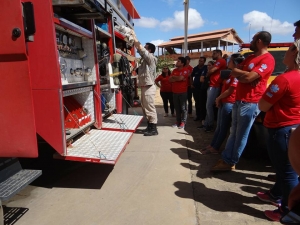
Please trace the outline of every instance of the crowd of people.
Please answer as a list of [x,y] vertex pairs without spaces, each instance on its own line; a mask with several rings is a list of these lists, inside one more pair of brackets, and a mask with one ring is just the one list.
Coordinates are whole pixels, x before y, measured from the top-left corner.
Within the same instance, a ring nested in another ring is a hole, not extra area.
[[[193,68],[189,65],[190,57],[179,57],[172,72],[169,67],[165,66],[161,74],[156,79],[151,73],[153,58],[153,52],[148,42],[143,49],[135,37],[135,45],[141,54],[144,63],[148,63],[144,70],[140,70],[138,75],[142,93],[142,104],[144,112],[148,120],[148,126],[145,131],[145,136],[158,135],[156,127],[157,119],[154,115],[154,100],[152,88],[155,84],[161,88],[160,92],[163,102],[165,112],[164,116],[168,116],[168,109],[170,104],[171,115],[177,120],[172,126],[184,130],[188,116],[192,118],[192,97],[194,97],[196,111],[194,121],[201,121],[200,129],[204,128],[204,132],[212,132],[214,128],[214,107],[218,107],[217,123],[211,143],[206,147],[199,150],[201,154],[221,154],[221,159],[211,168],[211,172],[222,171],[233,171],[244,150],[252,124],[261,111],[266,112],[263,124],[268,130],[268,154],[276,174],[276,181],[270,190],[266,192],[258,192],[257,197],[261,200],[277,206],[276,211],[265,210],[265,216],[274,221],[279,221],[291,208],[300,203],[299,186],[299,168],[293,168],[300,160],[292,159],[293,163],[290,163],[288,147],[289,139],[293,130],[297,128],[300,122],[300,20],[295,23],[294,43],[290,46],[285,55],[283,62],[286,66],[286,71],[274,79],[267,88],[267,82],[275,67],[275,61],[273,57],[268,51],[268,47],[271,42],[271,34],[266,31],[260,31],[254,35],[250,44],[250,49],[254,52],[239,64],[231,57],[228,61],[227,56],[222,56],[222,50],[214,50],[212,55],[213,61],[206,62],[206,57],[199,57],[198,65]],[[228,131],[230,131],[224,149],[220,149],[227,136]],[[145,82],[146,78],[149,73],[152,77],[150,82]],[[300,146],[295,146],[296,139],[291,146],[299,151]],[[299,156],[298,152],[293,154]]]

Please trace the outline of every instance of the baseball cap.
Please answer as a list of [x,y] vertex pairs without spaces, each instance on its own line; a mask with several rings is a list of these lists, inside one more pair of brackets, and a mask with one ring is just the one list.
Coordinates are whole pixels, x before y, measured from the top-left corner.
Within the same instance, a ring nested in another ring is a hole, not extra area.
[[185,56],[185,59],[190,61],[191,60],[189,56]]

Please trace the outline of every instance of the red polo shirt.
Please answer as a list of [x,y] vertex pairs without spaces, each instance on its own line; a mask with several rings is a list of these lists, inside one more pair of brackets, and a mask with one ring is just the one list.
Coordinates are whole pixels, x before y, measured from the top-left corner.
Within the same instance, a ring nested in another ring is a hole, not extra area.
[[225,60],[223,58],[216,60],[216,61],[213,67],[217,68],[217,70],[213,73],[210,75],[210,82],[209,86],[212,87],[220,87],[222,82],[221,78],[220,77],[220,71],[225,69],[227,68],[227,64],[226,60]]
[[[189,77],[191,75],[193,71],[193,67],[189,65],[183,68],[185,68],[188,72]],[[188,87],[189,86],[191,86],[191,83],[189,79],[187,82]]]
[[230,75],[229,79],[225,80],[223,80],[223,83],[221,93],[222,93],[228,89],[230,87],[234,87],[234,89],[233,93],[230,93],[232,94],[226,97],[221,100],[224,103],[235,103],[236,92],[236,88],[238,83],[238,80],[235,78],[231,76]]
[[300,124],[300,93],[299,89],[300,85],[300,72],[296,71],[290,71],[276,77],[268,87],[262,97],[266,101],[273,105],[266,113],[264,120],[264,126],[271,128],[276,128],[280,127],[293,125]]
[[161,85],[160,92],[172,92],[172,85],[170,81],[169,80],[170,76],[166,76],[164,77],[163,75],[159,75],[155,80],[155,82],[160,82]]
[[184,80],[180,81],[172,82],[172,92],[175,93],[183,93],[187,92],[187,84],[189,77],[188,71],[184,68],[183,68],[180,70],[176,68],[172,71],[171,76],[184,76]]
[[268,79],[272,73],[274,69],[275,61],[273,57],[270,53],[265,53],[265,54],[258,56],[256,56],[253,54],[249,56],[240,64],[238,65],[245,71],[249,71],[249,72],[253,71],[259,74],[260,76],[260,81],[256,86],[252,86],[251,83],[243,83],[239,82],[237,87],[236,96],[236,100],[239,100],[252,103],[257,103],[266,89]]

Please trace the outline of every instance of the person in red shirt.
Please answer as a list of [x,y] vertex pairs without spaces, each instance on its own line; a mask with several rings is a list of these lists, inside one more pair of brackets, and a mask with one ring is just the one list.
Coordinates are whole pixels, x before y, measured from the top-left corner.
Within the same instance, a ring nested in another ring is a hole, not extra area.
[[236,89],[238,81],[237,79],[229,75],[229,77],[227,77],[223,80],[221,94],[217,97],[215,102],[218,109],[217,127],[210,145],[205,148],[204,148],[199,151],[203,154],[209,154],[207,153],[218,154],[219,150],[227,135],[231,122],[231,117],[233,105],[235,102]]
[[165,112],[164,118],[168,116],[168,103],[170,104],[171,114],[173,117],[175,116],[174,111],[173,97],[172,90],[172,86],[169,80],[170,75],[171,73],[170,69],[166,66],[162,68],[162,74],[158,76],[155,80],[155,84],[160,88],[160,95],[163,101],[163,104]]
[[283,62],[287,67],[286,72],[276,77],[272,82],[264,93],[259,102],[259,110],[266,112],[264,120],[264,126],[268,128],[269,137],[268,140],[268,151],[269,157],[276,172],[276,182],[270,190],[266,192],[258,192],[257,197],[263,201],[277,201],[281,199],[281,205],[277,210],[273,211],[268,210],[264,212],[268,218],[275,221],[279,221],[282,215],[286,212],[288,212],[288,196],[291,191],[298,183],[298,176],[292,167],[288,158],[288,150],[287,145],[292,129],[298,127],[300,123],[300,93],[299,89],[300,85],[300,38],[294,42],[294,43],[288,50],[285,55]]
[[207,95],[206,110],[207,110],[206,115],[204,126],[205,126],[205,131],[210,133],[213,129],[214,117],[214,108],[215,100],[217,97],[219,95],[222,81],[220,78],[220,71],[226,69],[227,65],[226,61],[222,57],[222,51],[220,50],[214,50],[213,53],[212,58],[216,61],[213,67],[209,70],[208,71],[207,75],[210,79],[209,87],[207,91]]
[[176,63],[176,67],[172,72],[169,80],[172,84],[173,100],[175,108],[176,116],[176,123],[171,127],[177,127],[180,129],[184,129],[186,123],[187,117],[187,83],[189,79],[189,75],[187,70],[183,67],[186,65],[186,59],[183,57],[179,57]]
[[186,62],[185,69],[187,70],[189,75],[189,79],[187,83],[188,84],[187,95],[188,112],[188,116],[191,118],[193,117],[192,114],[192,101],[193,91],[191,87],[192,83],[191,81],[191,77],[190,77],[193,71],[193,67],[190,64],[190,60],[191,60],[189,56],[185,56]]
[[262,31],[255,34],[250,44],[250,48],[254,53],[246,58],[242,63],[235,65],[232,56],[227,67],[232,70],[231,75],[239,81],[236,90],[236,100],[232,110],[232,122],[230,130],[230,134],[227,140],[225,148],[222,152],[222,159],[218,161],[216,165],[211,168],[211,171],[229,171],[234,170],[245,147],[251,127],[256,117],[260,111],[258,108],[258,102],[265,90],[267,85],[267,81],[274,69],[275,63],[273,56],[268,51],[268,46],[271,41],[271,34],[266,31]]

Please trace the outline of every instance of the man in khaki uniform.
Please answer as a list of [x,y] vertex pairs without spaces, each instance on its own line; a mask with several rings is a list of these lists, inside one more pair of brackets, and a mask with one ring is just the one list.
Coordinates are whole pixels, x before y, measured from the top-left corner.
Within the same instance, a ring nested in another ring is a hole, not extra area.
[[138,52],[141,56],[141,64],[138,68],[138,77],[139,85],[141,89],[141,103],[144,115],[145,115],[148,121],[148,125],[144,133],[144,136],[149,136],[158,135],[157,126],[157,114],[154,102],[155,102],[155,98],[156,88],[155,84],[156,72],[157,59],[153,54],[156,48],[152,43],[146,43],[144,48],[138,40],[133,30],[132,35],[134,39],[134,45]]

